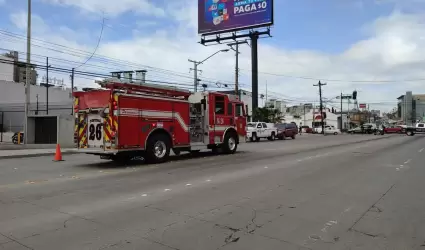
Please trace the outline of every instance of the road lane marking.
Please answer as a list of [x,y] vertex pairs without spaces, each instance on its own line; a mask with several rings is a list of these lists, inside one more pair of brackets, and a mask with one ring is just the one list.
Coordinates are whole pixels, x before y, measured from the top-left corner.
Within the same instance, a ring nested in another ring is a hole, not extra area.
[[144,197],[147,197],[147,194],[143,194],[140,196]]
[[164,189],[164,192],[171,191],[171,189]]
[[419,150],[419,153],[423,152],[425,149],[425,148],[423,148]]
[[207,182],[211,182],[211,180],[209,179],[207,180],[205,181]]
[[185,185],[187,186],[191,186],[193,185],[189,183],[187,184]]
[[268,166],[263,167],[266,169],[268,169]]
[[408,159],[408,160],[404,162],[404,164],[408,164],[411,160],[412,159]]

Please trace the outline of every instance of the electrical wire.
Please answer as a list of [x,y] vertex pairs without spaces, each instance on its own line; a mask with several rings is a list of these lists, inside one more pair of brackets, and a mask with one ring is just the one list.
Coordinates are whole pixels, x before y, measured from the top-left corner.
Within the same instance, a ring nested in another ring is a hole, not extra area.
[[94,55],[99,47],[103,33],[104,28],[105,24],[105,16],[104,18],[103,16],[102,23],[100,34],[98,39],[97,44],[93,52],[87,59],[85,62],[74,68],[75,69],[76,69],[86,64]]

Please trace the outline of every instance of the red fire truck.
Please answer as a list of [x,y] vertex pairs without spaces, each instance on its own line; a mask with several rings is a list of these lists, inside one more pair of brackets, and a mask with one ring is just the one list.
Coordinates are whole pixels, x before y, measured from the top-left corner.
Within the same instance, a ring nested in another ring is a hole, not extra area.
[[149,84],[138,85],[121,82],[117,79],[103,80],[102,89],[86,91],[74,92],[75,134],[75,142],[80,151],[90,154],[99,155],[103,159],[110,159],[116,161],[124,161],[136,156],[142,156],[146,161],[156,163],[166,161],[172,149],[177,156],[181,151],[196,152],[205,149],[231,154],[235,152],[239,143],[245,142],[246,128],[246,117],[243,104],[235,96],[217,92],[210,92],[206,91],[194,93],[184,90],[166,86]]

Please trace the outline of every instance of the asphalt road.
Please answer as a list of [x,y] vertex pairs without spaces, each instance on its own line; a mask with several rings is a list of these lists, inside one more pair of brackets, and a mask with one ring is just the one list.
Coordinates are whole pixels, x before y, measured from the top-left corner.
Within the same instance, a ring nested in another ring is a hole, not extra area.
[[425,249],[425,181],[425,138],[422,134],[411,137],[398,135],[390,136],[319,136],[309,135],[285,141],[250,143],[241,145],[239,154],[227,156],[202,153],[196,156],[174,157],[171,162],[159,165],[146,165],[137,161],[125,167],[87,155],[67,155],[64,162],[52,162],[51,157],[0,160],[0,249],[151,249],[158,250],[177,249],[181,250],[276,249]]

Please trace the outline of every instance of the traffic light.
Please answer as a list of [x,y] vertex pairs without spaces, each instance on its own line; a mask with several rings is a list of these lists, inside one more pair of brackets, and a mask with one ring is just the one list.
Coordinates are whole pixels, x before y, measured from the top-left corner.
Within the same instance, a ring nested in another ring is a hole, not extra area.
[[353,91],[353,92],[352,96],[354,100],[357,100],[357,91]]

